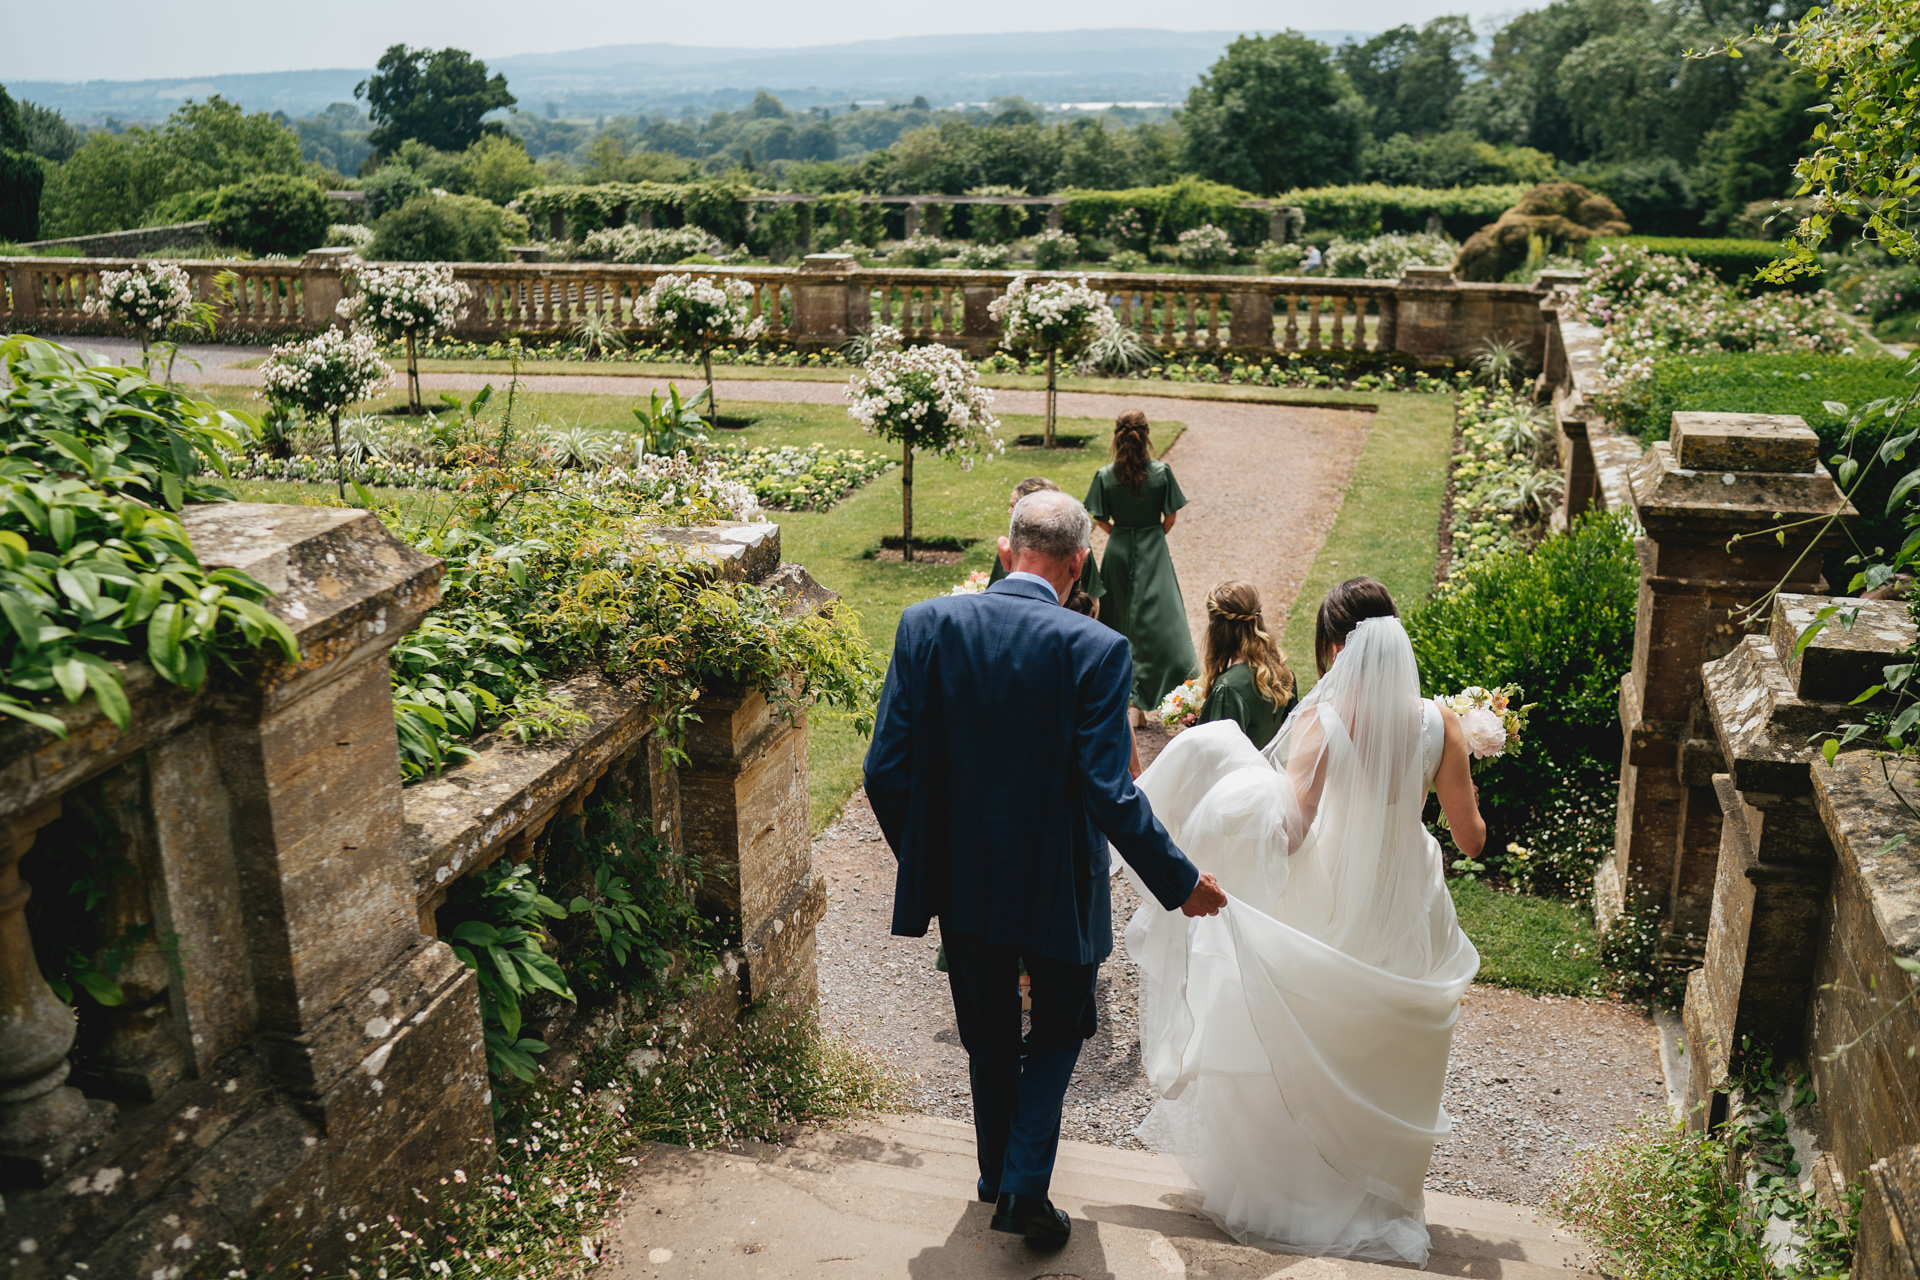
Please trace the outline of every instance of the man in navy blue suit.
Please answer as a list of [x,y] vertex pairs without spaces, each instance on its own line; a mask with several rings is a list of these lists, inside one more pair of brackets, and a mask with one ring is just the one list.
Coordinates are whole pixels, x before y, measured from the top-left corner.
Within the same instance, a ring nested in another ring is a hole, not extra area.
[[[1163,907],[1195,916],[1215,914],[1226,898],[1173,844],[1132,781],[1126,712],[1132,677],[1128,642],[1117,632],[1059,606],[1089,553],[1090,519],[1081,504],[1063,493],[1042,491],[1022,498],[1011,516],[1009,576],[979,595],[936,598],[911,607],[902,616],[865,767],[866,793],[898,862],[893,934],[924,937],[932,917],[940,918],[959,1033],[969,1057],[980,1173],[978,1195],[997,1206],[990,1225],[1044,1245],[1065,1244],[1071,1221],[1047,1199],[1066,1089],[1083,1042],[1096,1028],[1094,985],[1098,966],[1112,951],[1109,842],[1131,865]],[[1023,1040],[1017,976],[1022,962],[1031,978],[1031,1028]]]

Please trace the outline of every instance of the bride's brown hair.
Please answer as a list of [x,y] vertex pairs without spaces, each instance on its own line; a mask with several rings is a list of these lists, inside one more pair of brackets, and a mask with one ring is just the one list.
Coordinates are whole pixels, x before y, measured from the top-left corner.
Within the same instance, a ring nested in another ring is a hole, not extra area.
[[1150,427],[1145,414],[1137,410],[1128,410],[1117,417],[1112,441],[1114,475],[1135,495],[1140,495],[1146,483],[1151,457]]
[[1347,580],[1329,591],[1319,607],[1315,631],[1315,658],[1319,674],[1324,675],[1334,662],[1334,648],[1343,645],[1359,622],[1374,617],[1399,617],[1397,608],[1388,590],[1376,580],[1364,576]]
[[1207,598],[1206,654],[1203,675],[1203,690],[1210,690],[1216,680],[1237,660],[1247,663],[1260,697],[1279,707],[1292,702],[1295,686],[1294,676],[1280,648],[1263,624],[1261,603],[1255,588],[1247,582],[1230,580],[1217,585]]

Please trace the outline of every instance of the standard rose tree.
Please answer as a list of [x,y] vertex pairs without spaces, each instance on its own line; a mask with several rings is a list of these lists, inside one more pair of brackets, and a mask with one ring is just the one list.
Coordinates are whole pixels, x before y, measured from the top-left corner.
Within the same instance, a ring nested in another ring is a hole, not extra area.
[[715,343],[758,338],[765,329],[765,318],[751,316],[754,288],[744,281],[669,274],[660,276],[635,306],[635,323],[657,331],[665,338],[680,345],[697,348],[701,352],[711,423],[719,425],[710,357]]
[[453,266],[446,264],[359,266],[354,273],[355,293],[338,304],[339,314],[350,319],[356,328],[368,330],[380,337],[405,343],[410,414],[425,413],[419,386],[417,342],[447,331],[459,320],[473,291],[465,284],[454,279]]
[[325,416],[331,428],[339,495],[344,498],[344,461],[340,438],[340,415],[347,405],[366,398],[392,375],[392,369],[379,357],[372,336],[329,328],[307,340],[273,347],[261,370],[267,398],[280,409],[298,409],[310,417]]
[[81,304],[83,313],[92,317],[110,318],[132,327],[140,340],[143,372],[148,371],[148,356],[153,341],[174,327],[192,322],[201,306],[195,299],[191,279],[184,269],[170,263],[150,262],[121,271],[105,271],[100,274],[96,293]]
[[[874,331],[874,350],[848,383],[849,414],[867,430],[902,445],[903,560],[914,560],[912,497],[914,451],[927,450],[943,455],[1001,452],[1002,444],[994,435],[999,423],[991,411],[992,394],[978,385],[976,371],[961,353],[937,344],[897,349],[898,331],[883,326]],[[972,456],[961,456],[962,468],[971,467]]]
[[989,315],[1004,326],[1002,345],[1010,349],[1045,350],[1047,359],[1046,410],[1044,440],[1049,449],[1055,444],[1057,359],[1076,356],[1094,342],[1118,329],[1118,321],[1103,294],[1088,287],[1084,277],[1077,282],[1061,279],[1031,279],[1023,273],[1014,279],[1004,295],[990,303]]

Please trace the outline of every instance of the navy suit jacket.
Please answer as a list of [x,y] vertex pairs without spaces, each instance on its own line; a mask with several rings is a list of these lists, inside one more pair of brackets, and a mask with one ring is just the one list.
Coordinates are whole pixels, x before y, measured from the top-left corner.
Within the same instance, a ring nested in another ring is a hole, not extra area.
[[941,597],[912,606],[902,615],[865,766],[866,793],[898,862],[893,933],[921,937],[935,915],[944,927],[1076,965],[1098,963],[1112,951],[1109,840],[1168,910],[1185,903],[1200,872],[1173,843],[1130,777],[1126,712],[1132,679],[1129,643],[1114,630],[1057,605],[1045,586],[1008,578],[977,595]]

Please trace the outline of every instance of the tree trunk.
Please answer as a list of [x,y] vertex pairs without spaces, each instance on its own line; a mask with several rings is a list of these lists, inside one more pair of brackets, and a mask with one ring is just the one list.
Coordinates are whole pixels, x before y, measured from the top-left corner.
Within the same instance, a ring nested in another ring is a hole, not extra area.
[[1046,407],[1044,445],[1048,448],[1055,448],[1056,398],[1056,350],[1049,347],[1047,359]]
[[417,365],[417,352],[415,335],[410,330],[405,337],[408,376],[409,414],[421,414],[423,410]]
[[344,458],[340,435],[340,411],[336,409],[330,413],[330,422],[333,446],[336,462],[337,493],[344,500],[345,495],[344,484]]
[[913,532],[913,444],[910,437],[903,444],[902,506],[903,514],[903,540],[902,557],[905,562],[914,561]]
[[141,367],[143,375],[150,376],[150,335],[143,323],[139,330],[141,349]]
[[714,430],[719,430],[717,400],[714,388],[711,360],[711,348],[709,344],[703,346],[703,365],[709,402],[710,420]]

